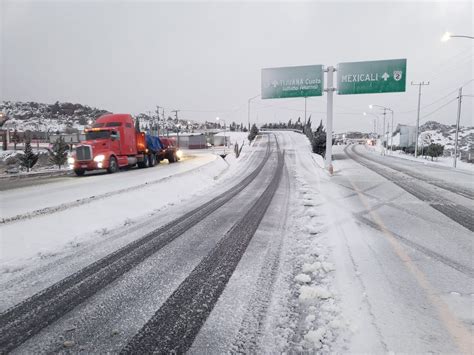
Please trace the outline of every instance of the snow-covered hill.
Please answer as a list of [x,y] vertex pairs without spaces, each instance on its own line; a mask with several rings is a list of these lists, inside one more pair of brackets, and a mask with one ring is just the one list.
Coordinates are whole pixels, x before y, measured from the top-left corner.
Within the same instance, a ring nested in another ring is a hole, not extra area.
[[53,132],[57,131],[64,132],[68,131],[83,130],[90,120],[92,120],[109,111],[78,104],[64,103],[47,104],[32,102],[18,102],[4,101],[0,103],[0,112],[3,112],[7,119],[2,128],[11,130],[16,129],[19,131],[29,131]]
[[[23,132],[29,130],[33,132],[60,132],[71,133],[81,131],[90,123],[100,116],[110,111],[104,109],[94,108],[86,105],[69,103],[69,102],[49,104],[33,102],[18,102],[4,101],[0,103],[0,112],[2,112],[7,120],[0,124],[3,129],[16,130]],[[212,122],[198,123],[192,120],[185,120],[168,117],[164,120],[161,116],[159,121],[156,114],[151,114],[139,113],[132,115],[139,120],[141,129],[152,129],[158,125],[162,129],[166,129],[170,131],[191,131],[221,128],[218,122]]]
[[[420,142],[428,143],[437,143],[442,145],[445,147],[445,151],[449,154],[454,151],[455,133],[456,129],[455,125],[451,126],[446,125],[433,121],[429,121],[420,126]],[[463,152],[473,151],[474,147],[474,127],[460,127],[458,140],[459,149]]]

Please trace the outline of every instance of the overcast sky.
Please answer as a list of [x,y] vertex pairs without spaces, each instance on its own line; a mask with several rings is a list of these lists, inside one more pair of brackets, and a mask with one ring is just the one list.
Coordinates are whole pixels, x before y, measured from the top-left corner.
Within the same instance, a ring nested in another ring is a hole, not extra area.
[[[447,30],[455,34],[473,35],[473,7],[471,1],[419,2],[364,2],[356,1],[334,2],[250,2],[48,1],[1,0],[1,60],[0,95],[2,100],[47,102],[66,101],[90,105],[116,112],[138,113],[154,110],[156,105],[164,106],[167,111],[179,109],[181,118],[199,121],[214,120],[218,116],[228,121],[247,122],[247,99],[260,93],[260,68],[311,64],[334,65],[343,62],[400,58],[407,58],[407,89],[405,93],[335,96],[334,127],[336,131],[372,129],[372,120],[362,115],[370,103],[393,107],[396,122],[415,124],[418,90],[409,82],[430,81],[430,86],[423,86],[421,122],[433,119],[448,124],[455,124],[457,107],[455,90],[473,78],[473,40],[458,38],[442,43],[439,38]],[[252,101],[251,120],[260,122],[285,121],[304,116],[304,99],[257,100]],[[325,118],[326,97],[308,98],[308,113],[314,122]],[[472,97],[463,97],[462,125],[472,125]],[[474,81],[464,86],[464,94],[474,94]]]

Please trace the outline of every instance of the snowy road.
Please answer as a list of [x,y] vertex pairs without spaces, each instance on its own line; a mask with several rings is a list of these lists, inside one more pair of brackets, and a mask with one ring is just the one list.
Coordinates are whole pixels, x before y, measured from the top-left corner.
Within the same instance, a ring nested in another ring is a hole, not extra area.
[[[330,178],[321,167],[322,159],[312,153],[307,138],[295,132],[274,132],[262,136],[237,160],[228,165],[220,159],[182,173],[143,186],[126,173],[122,185],[104,185],[107,195],[92,203],[71,205],[97,192],[77,188],[63,195],[52,193],[54,204],[19,206],[9,216],[28,213],[39,208],[67,204],[66,210],[4,222],[2,227],[3,237],[52,224],[68,216],[84,217],[102,226],[109,217],[107,209],[130,221],[71,248],[38,258],[24,259],[18,248],[11,247],[23,265],[17,269],[10,267],[0,275],[1,298],[0,305],[0,350],[16,353],[58,352],[111,353],[188,352],[193,354],[234,352],[249,353],[302,351],[378,353],[387,352],[424,353],[472,353],[473,296],[472,223],[472,176],[466,173],[378,156],[361,146],[334,148],[336,174]],[[25,237],[33,244],[52,237],[40,231]],[[58,244],[72,226],[65,224],[54,228]],[[155,195],[171,203],[158,208]],[[134,211],[121,215],[125,203]],[[174,184],[170,192],[161,181]],[[192,191],[197,184],[202,184],[200,191]],[[38,192],[38,201],[46,195]]]
[[352,327],[348,332],[348,348],[352,351],[369,351],[472,353],[473,298],[474,292],[472,280],[474,276],[472,227],[473,203],[466,195],[472,196],[472,175],[440,167],[426,167],[422,164],[379,156],[369,152],[362,146],[350,146],[343,150],[340,146],[336,148],[336,163],[338,170],[329,190],[332,207],[338,210],[338,217],[331,217],[337,225],[330,234],[336,268],[336,287],[341,296],[341,308]]
[[[22,344],[18,351],[56,351],[65,345],[57,340],[69,338],[87,351],[118,351],[130,341],[129,347],[150,351],[154,349],[187,349],[206,318],[206,310],[210,312],[253,236],[279,184],[283,167],[283,155],[276,147],[275,139],[268,145],[263,138],[259,155],[254,153],[249,164],[254,170],[233,187],[178,218],[64,279],[2,314],[2,350],[9,350]],[[147,338],[141,340],[139,335],[163,331],[153,326],[153,313],[165,309],[176,317],[167,317],[170,327],[174,327],[185,314],[187,321],[166,347]],[[207,291],[210,295],[204,310],[198,307],[185,306],[191,295],[204,297]],[[63,326],[72,321],[75,328],[82,324],[77,331],[70,333],[71,326]],[[121,336],[109,339],[115,329],[119,329]],[[173,296],[184,288],[186,297]],[[171,306],[174,297],[178,297],[179,305]],[[183,331],[189,341],[181,341]],[[150,265],[154,267],[154,273],[149,272]],[[109,329],[111,323],[114,327],[113,331]],[[133,340],[128,338],[137,333]],[[166,303],[160,307],[160,300]],[[148,324],[142,324],[150,317]],[[182,313],[187,309],[191,314]],[[178,291],[171,293],[179,285]],[[200,279],[209,281],[204,284]],[[128,306],[123,307],[125,300]]]

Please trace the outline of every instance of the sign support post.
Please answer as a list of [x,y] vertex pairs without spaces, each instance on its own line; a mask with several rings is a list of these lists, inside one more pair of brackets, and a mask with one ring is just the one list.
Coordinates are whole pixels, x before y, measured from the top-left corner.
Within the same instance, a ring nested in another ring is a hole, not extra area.
[[333,94],[335,90],[333,86],[333,75],[336,69],[332,66],[330,66],[325,70],[327,73],[327,87],[325,90],[327,93],[327,109],[326,146],[326,154],[325,165],[331,175],[332,175],[333,171],[332,160],[332,132],[333,130],[332,126],[333,116]]

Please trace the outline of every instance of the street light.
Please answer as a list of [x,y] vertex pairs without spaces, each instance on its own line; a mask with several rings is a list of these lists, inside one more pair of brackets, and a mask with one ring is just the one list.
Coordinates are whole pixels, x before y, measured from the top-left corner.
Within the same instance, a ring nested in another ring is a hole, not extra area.
[[383,113],[384,117],[383,124],[383,135],[382,146],[385,141],[386,131],[385,124],[385,120],[386,112],[387,110],[391,112],[391,134],[392,132],[391,140],[391,144],[390,142],[391,148],[391,152],[393,152],[393,128],[394,112],[392,109],[384,106],[371,104],[370,106],[369,104],[369,108],[372,109],[375,107],[380,108],[384,110]]
[[474,39],[474,37],[470,36],[462,35],[453,35],[449,32],[445,32],[441,38],[442,43],[443,42],[447,42],[450,38],[463,38]]
[[255,96],[248,99],[248,128],[250,132],[250,104],[252,100],[256,98],[262,96],[259,94]]
[[374,122],[374,133],[376,140],[377,138],[377,126],[376,122],[378,122],[379,116],[371,112],[367,113],[368,112],[363,112],[363,115],[366,116],[369,114],[375,117]]
[[226,149],[225,151],[226,145],[226,121],[218,117],[216,117],[217,122],[218,121],[220,120],[224,122],[224,156],[226,153]]

